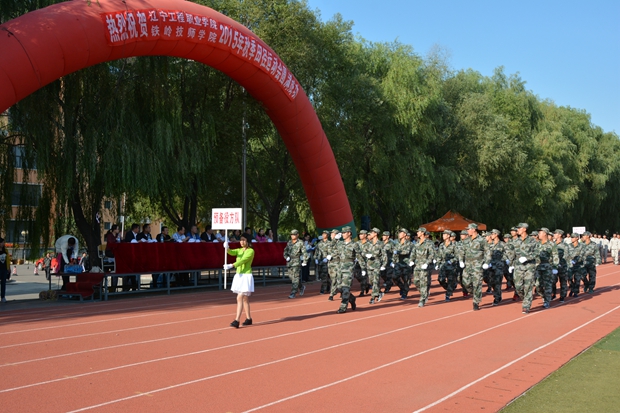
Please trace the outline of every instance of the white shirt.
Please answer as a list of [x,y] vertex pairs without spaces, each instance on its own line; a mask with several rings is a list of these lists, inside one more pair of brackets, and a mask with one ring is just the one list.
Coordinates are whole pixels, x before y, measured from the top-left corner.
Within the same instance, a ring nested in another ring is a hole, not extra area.
[[[69,263],[71,258],[78,259],[79,243],[76,237],[72,235],[64,235],[56,240],[55,245],[56,252],[62,254],[65,264]],[[73,249],[73,253],[71,257],[67,257],[68,241],[71,238],[75,238],[75,244]]]

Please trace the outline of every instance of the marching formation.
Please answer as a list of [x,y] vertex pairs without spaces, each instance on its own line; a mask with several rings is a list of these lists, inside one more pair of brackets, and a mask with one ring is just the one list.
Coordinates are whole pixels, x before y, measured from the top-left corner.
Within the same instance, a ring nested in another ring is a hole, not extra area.
[[[361,288],[360,297],[370,293],[370,305],[377,304],[394,286],[398,288],[401,300],[407,300],[412,284],[419,292],[418,306],[423,308],[428,299],[432,270],[438,269],[438,282],[445,290],[445,301],[449,302],[460,284],[464,297],[473,296],[473,310],[479,310],[482,297],[483,282],[487,284],[487,293],[493,293],[493,306],[499,305],[502,300],[502,283],[506,279],[506,290],[514,289],[513,301],[521,301],[523,314],[529,314],[535,292],[543,298],[543,308],[549,308],[550,302],[557,297],[559,281],[559,299],[562,303],[568,295],[577,297],[583,284],[583,292],[593,293],[596,283],[596,267],[602,263],[599,245],[591,239],[592,234],[586,231],[582,235],[570,233],[570,242],[561,229],[552,232],[545,227],[528,234],[528,223],[521,223],[511,229],[511,234],[503,234],[495,229],[483,234],[479,233],[477,224],[473,223],[460,233],[460,240],[456,241],[456,234],[449,230],[444,231],[438,247],[433,243],[427,230],[422,227],[416,230],[417,241],[412,241],[410,233],[404,228],[399,229],[396,241],[390,238],[390,232],[375,228],[359,231],[359,241],[353,241],[351,227],[343,227],[341,231],[324,231],[314,251],[316,271],[321,283],[320,294],[328,294],[330,302],[340,292],[340,305],[338,313],[356,309],[356,297],[351,291],[353,279],[358,279]],[[298,231],[294,230],[284,251],[289,277],[292,282],[291,299],[305,291],[301,278],[301,267],[308,265],[311,257],[304,245],[298,238]]]

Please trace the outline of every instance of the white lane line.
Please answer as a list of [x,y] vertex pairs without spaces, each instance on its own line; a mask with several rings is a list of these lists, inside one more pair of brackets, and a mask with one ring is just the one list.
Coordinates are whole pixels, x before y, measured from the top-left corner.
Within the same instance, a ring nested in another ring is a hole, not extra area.
[[[179,307],[180,305],[193,304],[207,304],[216,303],[222,301],[230,301],[231,295],[227,297],[220,296],[220,297],[211,299],[198,299],[189,301],[179,299],[178,301],[174,296],[174,301],[140,306],[116,308],[104,311],[99,311],[101,306],[109,307],[110,305],[119,304],[118,302],[95,303],[97,307],[90,306],[80,311],[64,312],[60,315],[30,319],[22,319],[0,323],[0,327],[27,322],[43,321],[47,321],[66,318],[73,315],[78,316],[91,315],[95,316],[126,311],[131,311],[147,309],[174,307]],[[271,291],[266,293],[262,293],[257,297],[261,298],[265,296],[278,295],[283,293],[278,291]],[[22,330],[7,332],[0,332],[0,335],[22,332]],[[193,296],[199,298],[199,294],[204,294],[204,292],[200,293],[190,294]],[[92,314],[85,313],[85,310],[93,310]],[[46,315],[53,310],[42,312]],[[12,313],[4,313],[12,315],[21,315]],[[0,319],[2,319],[3,312],[0,314]]]
[[[26,388],[34,387],[62,381],[69,380],[102,373],[143,365],[197,355],[230,348],[281,338],[303,333],[320,330],[375,318],[418,309],[418,307],[408,306],[406,308],[386,313],[376,314],[371,316],[324,325],[302,330],[295,331],[248,341],[198,351],[138,362],[90,372],[39,382],[12,388],[0,390],[0,393],[5,393]],[[469,313],[472,311],[467,311],[453,316]],[[256,323],[256,325],[264,324],[268,324],[268,322]],[[449,315],[447,318],[453,317]],[[230,330],[229,326],[226,330]]]
[[461,392],[487,378],[501,371],[537,352],[557,342],[601,318],[606,316],[620,308],[620,306],[618,306],[577,327],[557,338],[545,344],[538,347],[518,358],[475,380],[444,397],[418,410],[414,411],[414,413],[422,412],[439,404],[451,398]]
[[[71,356],[93,352],[106,350],[129,346],[144,344],[194,336],[219,331],[230,330],[229,325],[228,327],[209,330],[205,330],[181,335],[171,336],[143,341],[126,343],[68,353],[33,359],[24,360],[0,365],[0,368],[48,360],[58,358]],[[192,322],[224,317],[231,317],[228,313],[227,315],[212,316],[197,319],[178,321],[149,326],[142,326],[135,328],[89,334],[79,336],[58,338],[58,339],[45,340],[37,343],[47,342],[69,338],[79,338],[103,334],[129,331],[133,331],[138,329],[163,326],[172,324],[177,325],[182,322]],[[309,303],[299,304],[295,306],[287,306],[274,308],[270,309],[254,310],[254,313],[283,309],[305,305],[317,304],[310,302]],[[265,324],[280,320],[281,318],[256,323],[255,325]],[[325,311],[305,315],[321,314]],[[0,348],[13,347],[13,346],[0,347]],[[20,344],[16,346],[21,346],[25,344]]]
[[[0,332],[0,335],[5,335],[28,332],[45,330],[46,329],[55,329],[105,322],[114,322],[119,320],[140,317],[147,317],[156,315],[196,311],[202,311],[202,308],[194,308],[190,309],[186,308],[171,309],[168,310],[134,316],[130,316],[121,318],[116,317],[98,320],[76,323],[55,325],[46,327],[40,327],[28,329],[5,332]],[[111,310],[106,312],[90,314],[78,313],[79,316],[98,316],[105,313],[114,313],[138,310],[139,309],[167,307],[166,305],[154,306],[148,306],[136,307],[129,309],[123,309]],[[198,301],[192,302],[198,304],[214,304],[220,302],[232,302],[231,297],[221,298],[210,300]],[[20,323],[36,321],[48,321],[52,319],[68,318],[64,315],[62,316],[54,317],[45,319],[29,320],[20,321]],[[167,305],[170,307],[177,307],[181,304],[186,304],[186,301]],[[269,293],[260,296],[273,295],[277,293]]]
[[[165,387],[102,403],[74,410],[67,413],[75,413],[93,409],[140,397],[157,393],[192,384],[251,370],[283,362],[334,349],[365,341],[399,332],[432,323],[466,314],[471,314],[472,310],[462,312],[419,323],[382,333],[330,346],[272,361],[223,373]],[[352,319],[350,322],[356,321]]]
[[[253,412],[259,410],[290,400],[340,384],[391,366],[414,358],[425,354],[468,339],[509,324],[541,314],[550,313],[547,311],[541,311],[510,321],[495,326],[452,341],[417,353],[376,367],[331,383],[326,384],[288,397],[277,400],[273,402],[244,411],[243,413]],[[566,334],[567,335],[600,318],[620,308],[619,306],[579,327]],[[620,283],[614,285],[600,288],[601,290],[620,285]],[[572,299],[555,307],[570,303]],[[547,346],[560,339],[559,337]],[[441,403],[439,401],[435,403]]]

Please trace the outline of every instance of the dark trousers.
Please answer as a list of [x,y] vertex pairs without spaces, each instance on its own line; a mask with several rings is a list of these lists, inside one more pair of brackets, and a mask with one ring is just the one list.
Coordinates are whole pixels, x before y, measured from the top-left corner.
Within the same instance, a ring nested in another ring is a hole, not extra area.
[[5,297],[6,289],[6,284],[9,273],[9,270],[5,269],[6,265],[2,263],[0,263],[2,267],[1,269],[0,267],[0,298],[4,298]]

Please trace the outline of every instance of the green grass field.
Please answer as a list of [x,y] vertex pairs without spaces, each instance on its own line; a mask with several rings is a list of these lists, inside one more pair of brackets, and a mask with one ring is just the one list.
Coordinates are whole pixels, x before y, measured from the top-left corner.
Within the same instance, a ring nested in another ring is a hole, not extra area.
[[526,412],[563,413],[620,413],[620,327],[586,351],[555,372],[504,408],[500,413],[522,413]]

